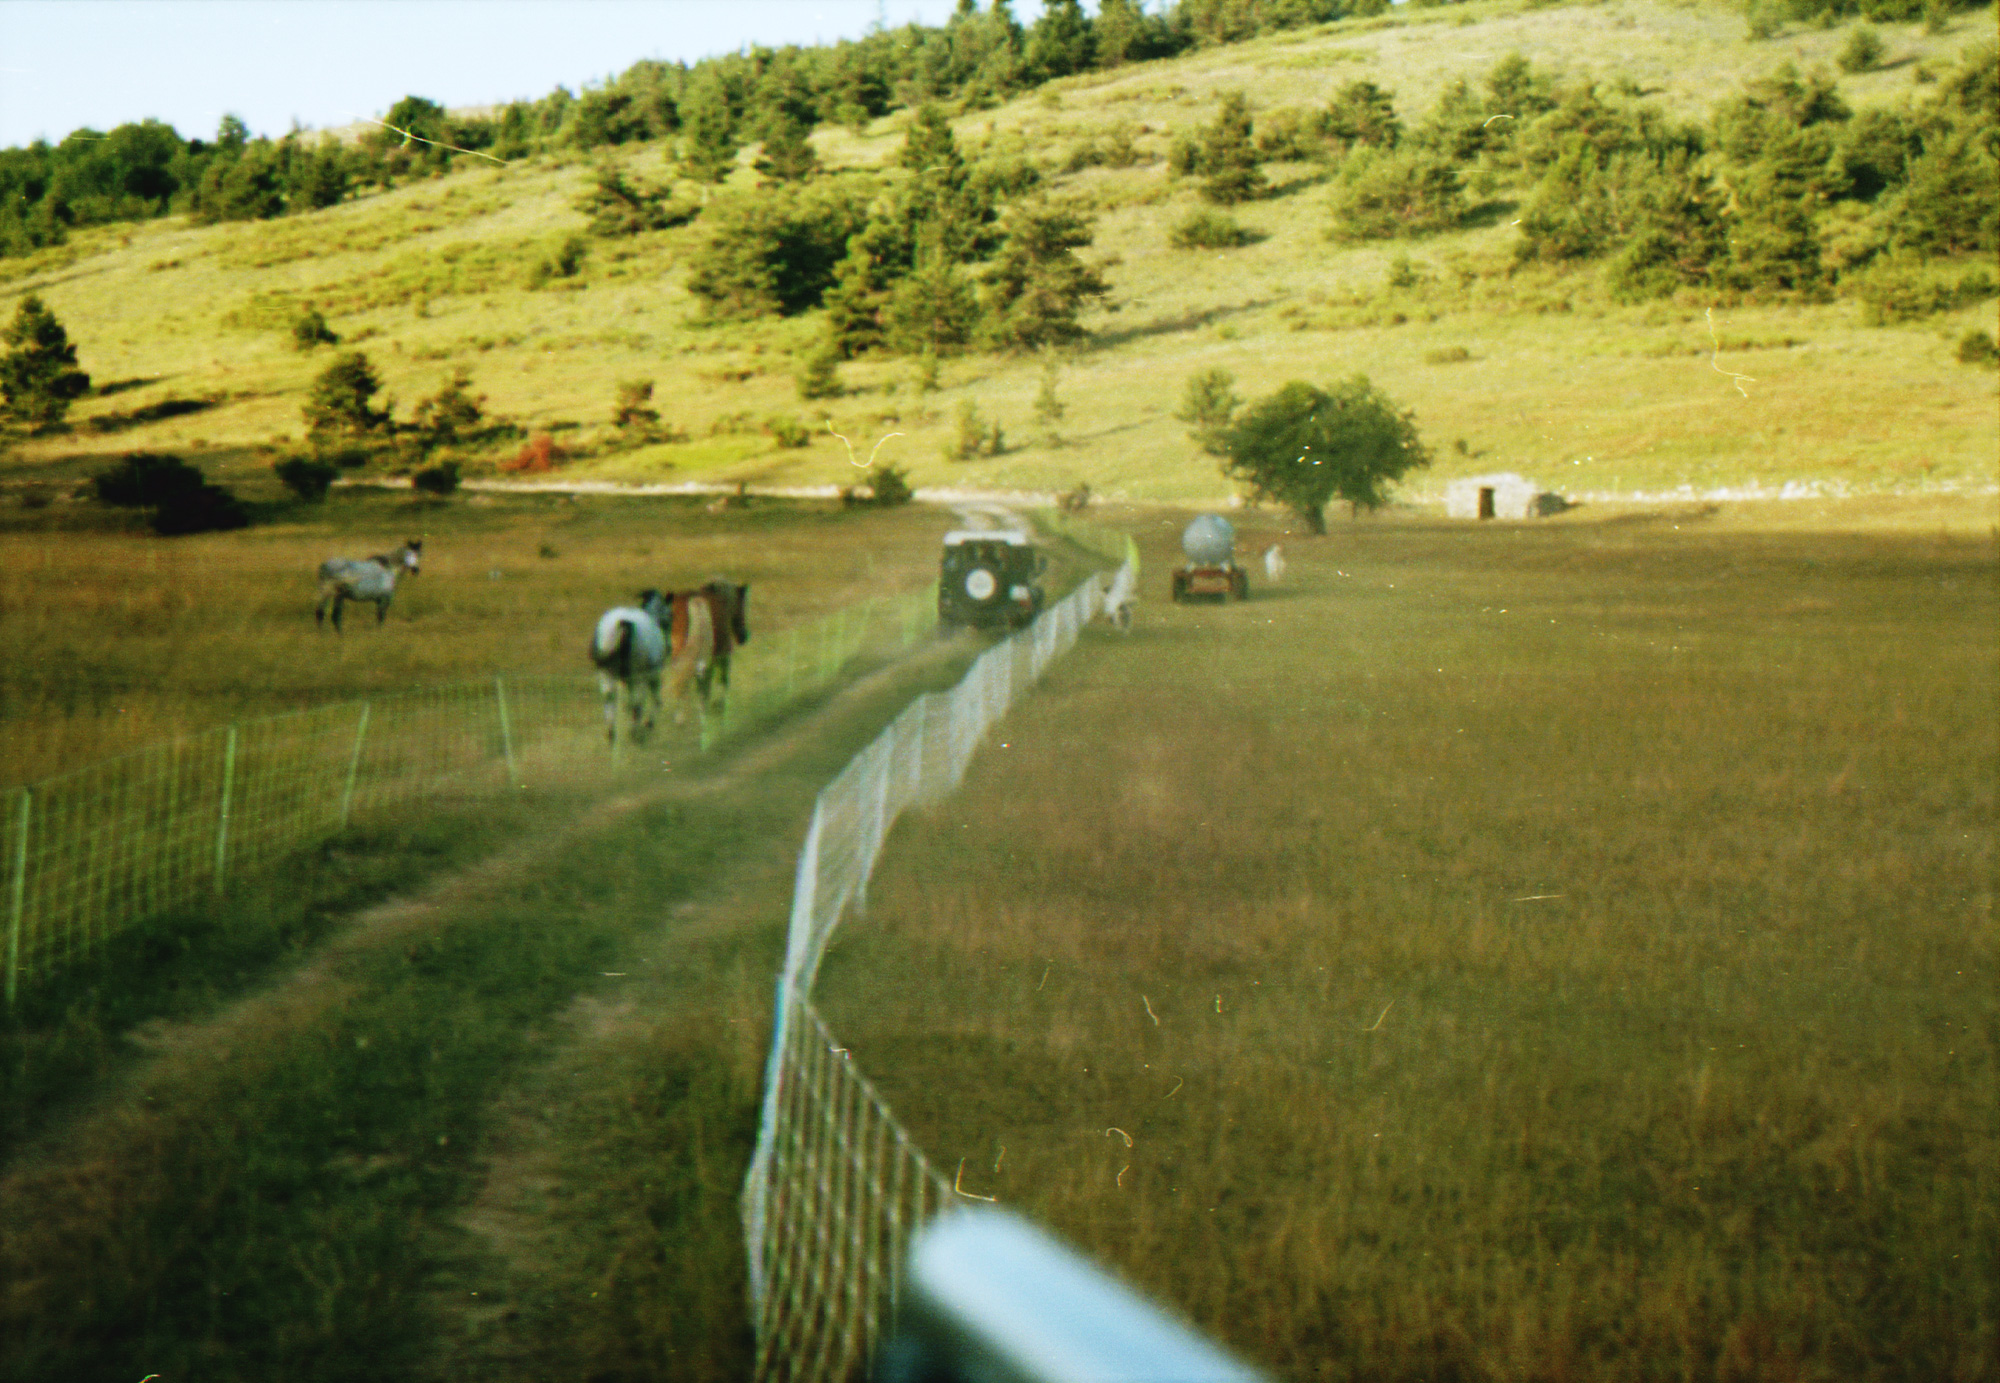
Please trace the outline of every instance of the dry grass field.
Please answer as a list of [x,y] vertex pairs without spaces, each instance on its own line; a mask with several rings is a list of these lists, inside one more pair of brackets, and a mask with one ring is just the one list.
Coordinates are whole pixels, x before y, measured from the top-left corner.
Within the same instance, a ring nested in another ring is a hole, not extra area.
[[2000,1327],[2000,939],[1993,916],[1995,782],[2000,782],[1995,550],[1991,536],[1812,534],[1723,527],[1692,509],[1521,526],[1365,521],[1291,547],[1287,581],[1225,608],[1165,604],[1175,527],[1147,526],[1148,597],[1129,637],[1100,629],[995,733],[956,799],[898,825],[860,920],[837,939],[819,989],[830,1023],[923,1146],[964,1188],[1038,1216],[1285,1379],[1964,1379],[1992,1376]]
[[[719,573],[752,584],[752,634],[778,632],[878,594],[914,589],[935,576],[937,538],[952,520],[936,510],[842,511],[831,504],[768,502],[712,514],[691,500],[547,495],[470,496],[439,504],[390,493],[335,490],[327,502],[245,531],[163,540],[146,533],[0,528],[0,785],[28,781],[229,720],[504,673],[589,674],[586,645],[597,615],[645,587],[686,588]],[[409,537],[425,538],[423,570],[399,586],[385,626],[377,627],[371,606],[350,606],[344,634],[315,626],[316,570],[325,558],[387,552]]]
[[[0,270],[0,316],[32,291],[61,317],[97,387],[62,432],[0,448],[0,787],[237,719],[516,671],[584,675],[591,621],[644,586],[748,579],[754,638],[932,579],[947,512],[763,499],[715,513],[693,498],[476,492],[439,502],[357,487],[294,505],[271,476],[326,354],[292,349],[291,312],[310,302],[382,371],[400,419],[465,366],[492,413],[586,450],[607,441],[618,382],[646,377],[679,441],[596,451],[562,473],[585,481],[855,484],[841,432],[930,487],[1096,489],[1147,562],[1135,629],[1093,629],[986,744],[958,796],[897,826],[869,899],[826,963],[821,1007],[923,1147],[966,1188],[1041,1218],[1283,1379],[1981,1380],[2000,1370],[2000,944],[1993,913],[2000,736],[1996,376],[1953,355],[1996,304],[1875,328],[1855,304],[1615,304],[1592,268],[1508,272],[1511,214],[1432,240],[1335,247],[1320,169],[1272,166],[1280,194],[1238,210],[1262,240],[1228,252],[1174,250],[1166,230],[1198,204],[1164,169],[1168,142],[1245,88],[1259,117],[1368,76],[1414,121],[1444,86],[1519,50],[1539,67],[1634,86],[1685,118],[1784,62],[1827,67],[1847,31],[1794,29],[1753,44],[1735,3],[1470,4],[1344,22],[1064,83],[955,123],[968,149],[1033,154],[1052,194],[1088,202],[1115,293],[1060,371],[1057,436],[1032,422],[1041,361],[967,354],[922,395],[909,361],[853,361],[822,416],[793,386],[818,318],[709,323],[682,284],[702,224],[591,246],[576,277],[534,286],[533,266],[582,225],[588,164],[548,157],[462,171],[280,223],[103,228]],[[355,828],[268,877],[132,935],[0,1026],[0,1379],[742,1378],[748,1363],[737,1208],[796,837],[816,790],[917,690],[950,682],[977,641],[931,645],[659,782],[567,782]],[[1245,395],[1364,372],[1415,415],[1435,458],[1388,511],[1307,540],[1266,509],[1240,513],[1241,551],[1283,540],[1291,573],[1238,606],[1167,605],[1184,505],[1219,503],[1225,483],[1174,418],[1189,374],[1221,365]],[[162,540],[74,495],[93,471],[136,448],[194,459],[257,506],[250,530]],[[1994,27],[1990,6],[1945,25],[1881,25],[1890,60],[1837,82],[1856,109],[1900,102]],[[360,606],[340,636],[311,622],[317,564],[424,537],[424,563],[380,628]],[[1536,524],[1446,525],[1433,502],[1451,477],[1511,469],[1587,503]],[[907,116],[814,137],[834,168],[893,160]],[[1003,455],[948,463],[938,447],[966,400],[1009,436]],[[1063,172],[1072,147],[1130,129],[1140,163]],[[1792,482],[1825,498],[1717,505],[1698,492]],[[811,446],[782,449],[758,425],[777,414],[813,424]],[[627,146],[628,168],[658,179],[664,150]]]

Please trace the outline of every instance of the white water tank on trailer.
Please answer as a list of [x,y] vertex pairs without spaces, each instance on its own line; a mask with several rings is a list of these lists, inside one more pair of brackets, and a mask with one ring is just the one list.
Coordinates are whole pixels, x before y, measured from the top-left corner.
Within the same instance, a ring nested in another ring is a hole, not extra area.
[[1217,566],[1229,562],[1233,555],[1234,534],[1231,524],[1219,514],[1206,513],[1197,516],[1184,529],[1181,541],[1184,554],[1191,563],[1207,566]]

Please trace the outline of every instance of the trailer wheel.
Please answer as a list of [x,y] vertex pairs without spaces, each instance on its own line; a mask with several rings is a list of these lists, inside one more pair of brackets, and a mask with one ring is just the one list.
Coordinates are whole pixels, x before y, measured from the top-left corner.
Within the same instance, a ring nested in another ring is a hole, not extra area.
[[1248,573],[1239,567],[1231,573],[1231,592],[1237,600],[1247,600],[1249,591]]

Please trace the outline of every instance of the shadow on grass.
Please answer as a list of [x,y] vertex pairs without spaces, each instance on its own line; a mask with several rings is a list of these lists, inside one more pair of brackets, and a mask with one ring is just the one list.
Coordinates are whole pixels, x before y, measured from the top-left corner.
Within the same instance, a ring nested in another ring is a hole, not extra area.
[[1513,216],[1520,206],[1517,200],[1493,199],[1472,206],[1459,221],[1459,229],[1483,229],[1492,227]]
[[107,397],[120,393],[158,383],[176,376],[166,375],[145,377],[134,377],[102,384],[96,387],[92,392],[95,397]]
[[101,435],[117,433],[167,419],[208,411],[219,406],[222,400],[214,396],[199,399],[171,398],[128,411],[108,413],[85,420],[90,430]]
[[1137,327],[1101,331],[1094,334],[1089,344],[1092,349],[1108,349],[1137,340],[1196,330],[1232,318],[1248,314],[1270,306],[1274,300],[1267,299],[1247,302],[1234,306],[1213,308],[1157,318]]
[[1337,174],[1331,168],[1320,168],[1280,182],[1273,182],[1264,193],[1263,200],[1274,200],[1295,195],[1310,189],[1330,183]]

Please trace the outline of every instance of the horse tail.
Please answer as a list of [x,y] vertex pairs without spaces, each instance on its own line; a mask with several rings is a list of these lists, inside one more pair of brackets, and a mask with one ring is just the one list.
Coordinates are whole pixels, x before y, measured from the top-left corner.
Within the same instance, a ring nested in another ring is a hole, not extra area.
[[[629,679],[631,672],[634,628],[630,620],[607,617],[599,625],[593,636],[591,650],[592,662],[602,671],[621,680]],[[616,631],[616,639],[607,642],[614,627]]]

